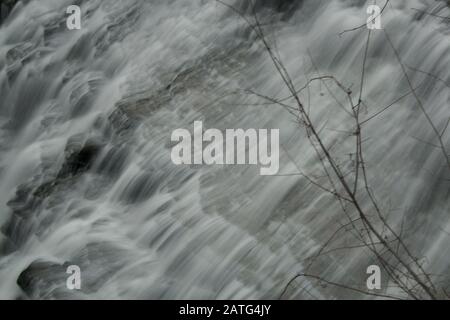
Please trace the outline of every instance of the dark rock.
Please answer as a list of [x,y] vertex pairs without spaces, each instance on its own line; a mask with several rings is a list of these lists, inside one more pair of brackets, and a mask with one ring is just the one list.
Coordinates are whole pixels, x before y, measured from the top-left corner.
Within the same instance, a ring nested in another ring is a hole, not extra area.
[[11,12],[14,7],[18,1],[16,0],[0,0],[0,25],[4,22]]
[[304,0],[258,0],[253,2],[239,2],[236,6],[237,9],[250,15],[254,14],[256,12],[258,13],[267,10],[271,10],[281,14],[281,19],[285,20],[290,18],[294,13],[302,7]]
[[65,160],[55,179],[42,183],[34,192],[33,195],[40,198],[45,198],[58,186],[67,179],[77,176],[88,171],[98,156],[102,148],[102,146],[96,142],[92,141],[87,141],[82,147],[76,142],[68,142],[65,153],[67,158]]
[[70,264],[69,263],[59,264],[55,262],[40,260],[35,260],[26,268],[22,271],[17,280],[17,284],[21,288],[25,295],[24,298],[33,299],[38,297],[41,299],[79,299],[83,297],[83,293],[76,290],[69,290],[66,284],[69,274],[66,273],[67,268]]
[[76,151],[69,154],[63,166],[58,174],[57,178],[62,179],[88,171],[91,167],[94,161],[98,155],[102,147],[96,144],[87,142],[81,149]]

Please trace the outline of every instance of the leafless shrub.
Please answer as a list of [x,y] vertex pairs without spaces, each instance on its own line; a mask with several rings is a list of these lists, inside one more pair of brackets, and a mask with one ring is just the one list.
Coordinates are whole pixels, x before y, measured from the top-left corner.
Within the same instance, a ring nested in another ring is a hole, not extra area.
[[[272,48],[263,30],[262,24],[254,10],[249,17],[234,7],[221,1],[216,0],[239,15],[253,31],[269,57],[284,86],[289,91],[289,96],[280,99],[265,95],[250,89],[242,90],[242,93],[255,96],[263,100],[265,104],[279,105],[292,115],[298,124],[304,131],[321,167],[320,175],[307,174],[297,166],[298,172],[293,174],[301,176],[317,188],[333,197],[339,204],[348,222],[337,229],[314,255],[305,259],[308,263],[304,271],[289,280],[279,298],[283,298],[291,285],[298,278],[305,277],[345,289],[368,295],[394,299],[410,298],[415,299],[436,299],[448,297],[444,289],[437,289],[430,274],[425,270],[420,259],[415,256],[403,239],[403,223],[401,231],[396,231],[388,222],[386,216],[379,205],[368,180],[368,171],[364,153],[363,125],[379,115],[406,96],[413,95],[420,109],[436,136],[437,142],[435,146],[441,150],[450,170],[449,155],[445,147],[443,136],[449,124],[439,130],[433,122],[418,95],[409,77],[405,66],[387,33],[385,33],[387,41],[392,48],[409,86],[410,90],[398,99],[371,116],[362,119],[361,111],[364,106],[363,98],[366,64],[372,31],[368,29],[363,58],[359,88],[356,95],[333,75],[322,75],[309,79],[304,86],[297,88],[277,51]],[[309,273],[317,258],[338,250],[350,250],[356,248],[364,248],[370,251],[388,275],[390,279],[404,294],[399,296],[370,292],[366,290],[327,280],[319,275]],[[312,82],[322,82],[330,92],[330,85],[346,97],[346,104],[342,104],[332,95],[337,105],[353,121],[352,129],[348,133],[348,139],[352,140],[354,150],[351,155],[353,159],[351,175],[343,171],[336,156],[332,152],[333,146],[327,146],[319,129],[312,121],[309,109],[300,98],[300,93],[304,90],[308,90]],[[340,233],[350,234],[357,240],[358,244],[331,249],[329,247]],[[343,32],[359,30],[361,26]],[[382,10],[388,5],[388,0]],[[315,65],[312,56],[311,63]],[[368,201],[369,207],[364,201]]]

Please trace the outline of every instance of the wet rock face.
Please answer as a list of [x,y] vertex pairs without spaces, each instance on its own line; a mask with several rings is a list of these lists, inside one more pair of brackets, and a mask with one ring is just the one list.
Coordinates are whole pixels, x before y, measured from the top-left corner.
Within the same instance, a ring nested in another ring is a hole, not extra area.
[[[73,257],[73,261],[61,263],[44,259],[36,259],[23,269],[16,281],[22,291],[22,295],[16,298],[24,299],[87,299],[89,294],[96,294],[103,284],[126,265],[125,261],[119,257],[126,257],[126,251],[112,243],[104,242],[98,242],[89,244],[84,247]],[[75,289],[69,289],[67,283],[71,274],[69,266],[75,266],[79,267],[80,273],[80,287]]]
[[259,0],[252,2],[237,1],[234,6],[234,7],[239,9],[241,11],[251,15],[255,13],[261,13],[266,10],[271,10],[277,12],[281,14],[281,19],[287,19],[293,15],[302,5],[304,1],[302,0]]
[[294,9],[297,6],[301,4],[302,0],[258,0],[255,5],[256,5],[258,9],[258,6],[265,7],[270,7],[275,9],[280,12],[283,12]]
[[[35,181],[30,181],[18,187],[15,195],[7,204],[12,211],[12,215],[9,222],[1,228],[1,232],[5,235],[7,239],[0,248],[0,254],[4,254],[15,250],[23,244],[28,238],[29,234],[36,233],[35,217],[41,208],[44,201],[56,191],[63,192],[72,186],[81,175],[89,171],[100,153],[103,146],[99,141],[88,140],[82,143],[81,137],[75,137],[74,141],[69,141],[66,147],[65,154],[65,159],[60,169],[48,179],[44,182],[40,182],[37,187],[34,185]],[[39,229],[45,230],[46,226],[46,221],[40,221]]]
[[92,141],[88,141],[83,145],[74,144],[69,143],[65,150],[66,158],[55,179],[53,179],[42,184],[34,191],[33,195],[40,198],[44,198],[51,194],[55,187],[66,181],[66,180],[87,172],[97,158],[102,148],[100,144]]
[[0,0],[0,25],[4,22],[14,7],[18,1],[16,0]]
[[74,151],[67,157],[66,161],[58,174],[58,178],[64,178],[82,173],[88,171],[101,150],[100,146],[94,143],[90,143],[88,142],[79,150]]
[[82,298],[82,293],[75,290],[69,290],[66,285],[67,275],[66,270],[70,263],[59,264],[54,262],[41,260],[35,260],[26,268],[21,272],[17,280],[18,286],[22,289],[24,296],[18,298],[32,299],[37,297],[44,293],[44,298],[51,299],[78,299]]

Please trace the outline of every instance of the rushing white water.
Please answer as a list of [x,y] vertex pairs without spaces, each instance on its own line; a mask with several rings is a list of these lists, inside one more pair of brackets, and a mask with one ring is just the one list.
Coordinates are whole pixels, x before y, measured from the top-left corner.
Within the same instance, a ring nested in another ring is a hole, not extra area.
[[[337,202],[296,174],[296,164],[311,173],[319,164],[303,133],[290,114],[277,105],[256,105],[261,99],[235,93],[237,89],[253,89],[268,96],[286,97],[287,91],[266,53],[241,17],[216,1],[78,0],[83,12],[81,30],[67,31],[65,9],[73,2],[69,0],[38,0],[19,3],[0,31],[0,225],[0,298],[173,298],[278,298],[289,279],[304,268],[303,259],[315,252],[345,220]],[[441,151],[419,140],[436,143],[434,133],[410,94],[364,125],[365,151],[370,182],[382,207],[396,227],[403,225],[405,240],[438,281],[443,281],[450,265],[449,176]],[[281,56],[295,83],[301,88],[313,76],[331,74],[358,94],[367,29],[338,34],[366,22],[368,1],[312,0],[295,2],[260,1],[256,11],[267,27],[268,37]],[[450,10],[444,1],[392,0],[382,15],[382,23],[406,65],[429,73],[436,77],[407,69],[421,99],[437,127],[443,128],[449,116],[450,51],[449,26],[442,19],[417,13],[414,8],[450,17]],[[170,133],[177,128],[191,128],[194,120],[202,120],[207,128],[280,128],[280,176],[261,176],[255,166],[174,166],[170,159]],[[363,92],[364,116],[368,118],[410,90],[383,31],[374,29],[370,39]],[[364,286],[367,266],[374,262],[370,254],[354,249],[329,254],[311,271],[333,281]],[[339,112],[331,93],[344,100],[338,89],[329,91],[318,81],[300,96],[309,103],[314,117],[328,144],[342,136],[345,113]],[[287,292],[285,298],[336,298],[355,297],[355,293],[302,279]],[[68,292],[65,288],[65,274],[54,267],[66,262],[82,267],[82,291]],[[30,283],[18,286],[19,275],[28,267]],[[233,5],[250,14],[249,8],[240,2]],[[343,164],[348,160],[344,152],[339,153]]]

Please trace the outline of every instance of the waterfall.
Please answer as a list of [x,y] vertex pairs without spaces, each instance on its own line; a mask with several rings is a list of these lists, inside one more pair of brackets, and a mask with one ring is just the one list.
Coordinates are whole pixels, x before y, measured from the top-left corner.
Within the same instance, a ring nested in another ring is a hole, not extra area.
[[[248,89],[277,99],[290,95],[260,40],[241,16],[219,1],[146,0],[19,0],[0,27],[0,298],[65,299],[277,299],[291,278],[308,268],[306,258],[317,252],[346,219],[337,200],[298,174],[298,167],[314,176],[321,164],[305,136],[305,130],[285,108],[244,91]],[[352,29],[367,22],[366,8],[375,1],[339,0],[259,1],[255,2],[228,1],[247,18],[256,12],[271,45],[281,59],[298,90],[316,76],[332,75],[358,98],[363,64],[365,69],[361,118],[369,120],[363,125],[364,149],[369,183],[385,215],[430,274],[438,275],[435,281],[445,285],[450,264],[450,175],[435,135],[411,91],[395,53],[385,37],[388,33],[420,100],[436,127],[442,130],[449,118],[450,56],[450,30],[446,20],[436,16],[450,17],[450,9],[445,1],[391,0],[381,15],[382,30],[371,30],[364,63],[368,28]],[[206,128],[280,128],[280,167],[278,176],[261,176],[258,167],[242,165],[228,166],[176,165],[171,162],[171,133],[178,128],[192,128],[193,121],[202,121]],[[314,81],[300,96],[327,145],[336,145],[334,155],[346,172],[352,160],[346,138],[352,135],[347,115],[337,104],[346,104],[346,96],[330,81]],[[320,258],[308,271],[331,281],[365,287],[368,266],[376,263],[372,254],[363,248],[336,250]],[[366,296],[306,278],[296,280],[283,297],[291,299],[320,299],[361,298]],[[82,290],[66,289],[67,265],[79,265],[82,276]],[[68,30],[66,8],[73,3],[81,7],[81,30]],[[352,245],[352,236],[343,233],[330,248]],[[450,148],[449,131],[442,140]],[[389,285],[387,276],[383,276],[383,285]],[[376,1],[381,8],[385,1]]]

